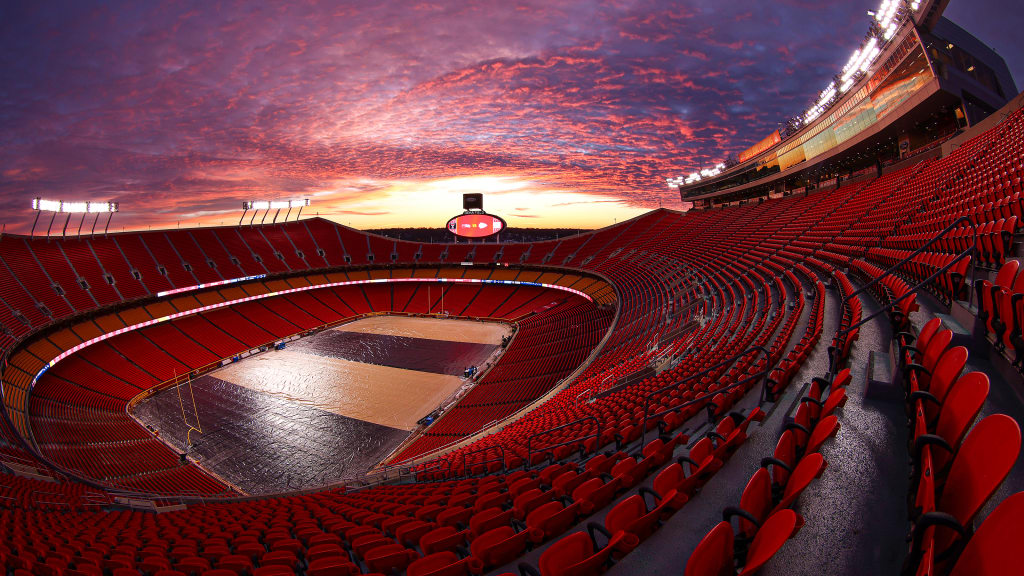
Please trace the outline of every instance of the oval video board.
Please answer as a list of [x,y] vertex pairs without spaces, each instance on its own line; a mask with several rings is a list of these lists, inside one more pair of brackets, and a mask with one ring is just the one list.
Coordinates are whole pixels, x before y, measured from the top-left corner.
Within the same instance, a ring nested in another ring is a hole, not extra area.
[[482,213],[470,213],[456,216],[450,219],[447,224],[447,229],[458,236],[469,238],[482,238],[491,236],[499,233],[505,228],[506,224],[502,218],[493,215]]

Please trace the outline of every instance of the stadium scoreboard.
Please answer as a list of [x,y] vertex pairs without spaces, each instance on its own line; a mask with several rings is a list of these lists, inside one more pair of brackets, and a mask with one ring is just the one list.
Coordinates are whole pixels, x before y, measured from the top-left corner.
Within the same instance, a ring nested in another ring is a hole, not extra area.
[[483,193],[465,193],[463,197],[463,207],[465,212],[449,219],[446,225],[448,231],[459,237],[480,239],[498,235],[506,226],[506,222],[501,217],[483,212]]
[[447,224],[447,229],[454,234],[461,237],[470,238],[485,238],[498,234],[505,228],[506,224],[502,218],[494,215],[483,213],[466,213],[454,217],[449,220]]

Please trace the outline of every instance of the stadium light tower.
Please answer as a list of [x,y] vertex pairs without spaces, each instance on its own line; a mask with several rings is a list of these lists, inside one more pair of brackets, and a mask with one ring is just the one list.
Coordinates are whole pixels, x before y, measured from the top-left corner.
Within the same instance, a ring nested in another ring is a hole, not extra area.
[[250,227],[253,223],[255,218],[260,210],[267,210],[261,220],[261,225],[264,223],[267,216],[271,210],[276,210],[272,223],[275,223],[281,209],[288,209],[285,218],[286,223],[293,208],[298,208],[297,221],[301,216],[302,208],[310,205],[310,199],[305,199],[273,201],[265,200],[242,201],[243,213],[239,222],[239,226],[243,222],[245,214],[250,210],[255,211],[249,223]]
[[72,214],[82,214],[78,227],[77,235],[81,235],[81,229],[87,214],[95,214],[91,232],[94,235],[99,216],[105,212],[108,216],[104,231],[106,235],[113,214],[119,211],[119,203],[111,201],[101,202],[90,201],[74,202],[51,200],[47,200],[37,197],[32,200],[32,209],[36,211],[36,216],[29,237],[33,236],[41,212],[52,212],[51,220],[48,226],[46,235],[49,239],[52,226],[58,213],[67,214],[62,233],[62,237],[66,237],[67,228]]

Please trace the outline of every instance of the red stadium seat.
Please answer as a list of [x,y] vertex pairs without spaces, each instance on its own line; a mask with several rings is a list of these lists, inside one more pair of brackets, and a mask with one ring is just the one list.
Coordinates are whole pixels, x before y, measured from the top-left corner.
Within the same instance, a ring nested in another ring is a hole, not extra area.
[[431,555],[438,552],[445,551],[454,551],[460,546],[464,545],[469,534],[469,530],[459,531],[454,528],[449,526],[444,526],[433,530],[422,536],[419,542],[420,548],[425,555]]
[[484,568],[477,558],[470,557],[462,559],[452,552],[440,552],[419,559],[411,563],[406,570],[406,576],[463,576],[471,574],[480,574]]
[[346,558],[340,557],[325,557],[319,558],[310,562],[306,571],[308,576],[349,576],[360,573],[358,567]]
[[1020,570],[1019,544],[1024,536],[1024,524],[1021,520],[1024,516],[1024,493],[1019,492],[1008,497],[988,516],[968,542],[953,567],[950,576],[999,576],[1014,573]]
[[510,562],[521,555],[531,543],[540,543],[543,539],[543,533],[536,529],[529,529],[518,532],[511,526],[501,526],[479,536],[471,542],[470,549],[472,556],[480,561],[486,567],[498,566]]
[[613,535],[604,534],[608,541],[602,548],[597,545],[595,532],[603,532],[599,525],[588,524],[588,532],[575,532],[557,541],[542,554],[539,561],[540,576],[579,576],[603,572],[616,554],[623,555],[635,548],[638,542],[635,536],[624,532]]
[[[722,467],[723,462],[714,455],[713,446],[710,439],[702,438],[690,450],[687,456],[680,457],[676,463],[665,468],[659,473],[654,482],[654,490],[660,494],[667,494],[673,490],[682,495],[691,496],[716,472]],[[683,468],[685,462],[689,467],[689,475]]]
[[936,556],[942,555],[965,535],[965,528],[998,487],[1016,462],[1021,446],[1021,431],[1016,421],[1006,415],[995,414],[979,422],[967,436],[952,462],[940,492],[937,488],[928,448],[924,449],[922,456],[923,471],[917,491],[917,503],[923,513],[916,521],[913,531],[914,541],[911,558],[919,558],[922,550],[933,545]]
[[585,516],[591,505],[588,501],[571,502],[567,504],[559,500],[555,500],[546,503],[533,510],[526,518],[525,523],[528,529],[539,531],[543,534],[543,539],[546,540],[561,534],[568,530],[580,517]]
[[[636,536],[639,541],[644,540],[658,528],[661,523],[673,510],[672,506],[679,502],[670,498],[662,498],[654,491],[641,487],[638,494],[633,495],[616,504],[606,515],[604,523],[606,529],[613,535],[623,531]],[[654,504],[649,506],[644,498],[648,495],[652,497]]]
[[[754,574],[791,538],[798,532],[803,523],[802,518],[793,511],[786,509],[773,514],[758,530],[748,549],[745,560],[740,563],[740,576],[746,576]],[[731,525],[727,522],[721,522],[703,539],[691,555],[685,567],[685,576],[720,576],[736,574],[734,566],[734,538]]]

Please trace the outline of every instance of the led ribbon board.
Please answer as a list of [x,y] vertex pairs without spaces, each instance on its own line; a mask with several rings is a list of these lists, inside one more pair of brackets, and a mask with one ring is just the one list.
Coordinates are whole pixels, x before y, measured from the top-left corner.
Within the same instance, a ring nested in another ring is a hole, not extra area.
[[157,297],[163,297],[184,292],[185,292],[240,282],[265,278],[266,274],[250,276],[202,284],[181,288],[166,291],[158,292]]
[[[325,288],[382,283],[407,282],[452,283],[502,285],[517,285],[534,286],[566,292],[582,297],[591,302],[592,298],[584,292],[563,286],[543,283],[522,281],[466,278],[383,278],[362,280],[346,281],[294,288],[276,292],[272,292],[200,307],[196,309],[177,313],[132,325],[104,334],[81,343],[65,351],[44,365],[34,377],[30,386],[31,390],[43,374],[62,360],[83,349],[116,336],[175,319],[236,304],[292,293]],[[204,285],[210,286],[250,279],[259,277],[249,277]],[[198,288],[197,286],[179,290],[186,290]]]

